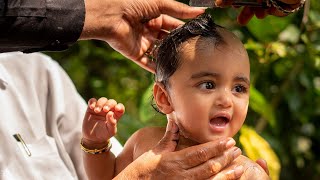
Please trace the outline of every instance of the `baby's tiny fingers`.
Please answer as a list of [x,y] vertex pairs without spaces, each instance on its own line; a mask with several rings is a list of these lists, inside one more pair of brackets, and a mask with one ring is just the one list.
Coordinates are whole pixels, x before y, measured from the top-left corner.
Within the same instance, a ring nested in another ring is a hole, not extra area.
[[105,113],[106,112],[107,112],[111,110],[112,108],[113,110],[117,103],[114,99],[109,99],[106,103],[103,109]]
[[116,125],[117,121],[114,116],[115,115],[113,111],[109,111],[106,116],[108,123],[109,123],[113,126]]
[[114,111],[115,115],[114,114],[115,119],[119,120],[124,113],[125,112],[125,108],[123,104],[121,103],[120,103],[116,105],[115,108],[115,113]]
[[94,110],[96,113],[100,113],[102,109],[105,105],[108,100],[108,99],[104,97],[100,97],[102,98],[99,98],[96,104],[96,108],[95,106]]
[[95,105],[96,105],[96,101],[98,101],[94,98],[90,98],[92,99],[89,99],[88,104],[88,106],[90,109],[94,109]]
[[111,136],[115,135],[117,131],[117,121],[114,117],[114,112],[110,111],[109,111],[106,116],[107,121],[106,124],[106,125]]

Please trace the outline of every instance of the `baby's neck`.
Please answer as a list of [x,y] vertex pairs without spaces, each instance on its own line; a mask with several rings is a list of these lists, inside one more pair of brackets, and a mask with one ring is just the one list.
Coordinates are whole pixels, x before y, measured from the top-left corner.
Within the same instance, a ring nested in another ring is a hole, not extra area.
[[185,136],[180,135],[178,143],[176,149],[176,151],[181,150],[188,147],[196,145],[200,144],[199,143],[192,140],[184,137]]

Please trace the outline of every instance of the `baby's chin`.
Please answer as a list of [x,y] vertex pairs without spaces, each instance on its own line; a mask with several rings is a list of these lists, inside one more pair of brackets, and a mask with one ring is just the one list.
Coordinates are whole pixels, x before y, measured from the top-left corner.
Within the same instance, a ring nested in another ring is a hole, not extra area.
[[207,142],[215,141],[222,138],[230,137],[232,136],[221,134],[216,134],[204,135],[201,137],[196,137],[190,136],[186,137],[185,135],[181,134],[180,135],[178,145],[178,146],[176,150],[180,150],[185,148],[188,147],[200,144],[209,143]]
[[230,137],[232,137],[234,136],[229,133],[221,133],[219,134],[213,134],[207,135],[203,137],[196,138],[196,143],[197,141],[200,145],[201,144],[209,142],[215,141],[219,139]]

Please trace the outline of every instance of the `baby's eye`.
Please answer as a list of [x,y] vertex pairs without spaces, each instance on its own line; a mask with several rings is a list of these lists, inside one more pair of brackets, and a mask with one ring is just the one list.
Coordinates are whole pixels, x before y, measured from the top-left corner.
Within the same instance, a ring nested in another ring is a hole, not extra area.
[[200,89],[214,89],[216,85],[212,82],[204,82],[199,85]]
[[241,85],[237,85],[234,87],[234,91],[238,93],[246,93],[247,92],[247,88],[245,86]]

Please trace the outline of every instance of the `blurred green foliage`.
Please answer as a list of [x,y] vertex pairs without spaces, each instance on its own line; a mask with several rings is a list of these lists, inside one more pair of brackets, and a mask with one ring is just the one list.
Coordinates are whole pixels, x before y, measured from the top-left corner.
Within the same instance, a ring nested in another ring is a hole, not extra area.
[[[282,18],[270,16],[262,20],[253,18],[246,27],[237,24],[236,19],[239,9],[230,8],[209,10],[217,23],[230,29],[242,39],[249,53],[251,64],[251,80],[252,84],[249,111],[247,116],[246,125],[252,128],[270,144],[280,160],[281,166],[280,179],[288,180],[305,178],[310,179],[320,179],[320,130],[320,108],[320,4],[318,0],[307,1],[304,9],[296,13]],[[123,143],[136,130],[145,126],[157,126],[166,124],[165,117],[153,110],[151,106],[152,99],[151,94],[153,79],[152,75],[110,48],[106,43],[98,41],[80,41],[65,52],[51,52],[47,53],[60,63],[68,73],[82,96],[87,100],[92,97],[99,97],[104,96],[115,99],[126,106],[126,113],[119,123],[117,138]]]

